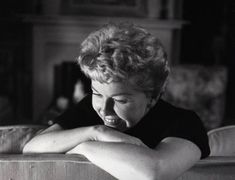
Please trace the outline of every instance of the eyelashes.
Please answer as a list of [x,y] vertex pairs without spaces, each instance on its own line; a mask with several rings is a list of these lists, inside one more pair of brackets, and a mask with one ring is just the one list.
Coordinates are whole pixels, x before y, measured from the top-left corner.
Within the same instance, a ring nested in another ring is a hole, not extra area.
[[[121,104],[125,104],[129,102],[128,101],[127,99],[120,99],[112,98],[113,101]],[[100,98],[102,98],[102,95],[98,93],[93,92],[92,94],[97,97]]]

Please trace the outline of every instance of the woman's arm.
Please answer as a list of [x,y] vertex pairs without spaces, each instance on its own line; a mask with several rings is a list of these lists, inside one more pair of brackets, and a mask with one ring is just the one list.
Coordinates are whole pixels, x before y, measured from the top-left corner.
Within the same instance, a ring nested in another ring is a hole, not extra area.
[[63,130],[59,124],[54,124],[37,135],[33,138],[25,145],[23,149],[23,153],[64,153],[78,145],[80,143],[86,141],[92,140],[92,127],[84,127],[68,130]]
[[41,132],[33,138],[25,145],[23,149],[23,153],[63,153],[68,151],[75,147],[79,144],[86,141],[97,141],[118,142],[123,142],[146,146],[138,139],[133,137],[111,129],[103,125],[98,125],[86,127],[81,127],[73,129],[67,130],[62,129],[59,124],[55,124]]
[[171,137],[173,138],[165,138],[155,149],[151,149],[146,147],[133,144],[126,143],[120,142],[102,142],[94,141],[86,142],[82,143],[67,153],[77,154],[75,153],[82,154],[88,158],[92,162],[109,173],[115,177],[119,179],[128,179],[143,180],[162,179],[160,180],[169,179],[174,179],[180,175],[196,163],[200,158],[201,154],[200,150],[196,145],[189,141],[184,139]]

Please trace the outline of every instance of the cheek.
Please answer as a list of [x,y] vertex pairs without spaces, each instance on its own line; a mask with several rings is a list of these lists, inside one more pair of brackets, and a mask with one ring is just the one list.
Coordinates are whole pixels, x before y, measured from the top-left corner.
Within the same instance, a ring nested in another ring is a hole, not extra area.
[[92,105],[94,110],[97,111],[98,111],[99,107],[100,109],[101,104],[100,99],[96,97],[92,96]]
[[134,104],[126,105],[115,105],[114,108],[115,113],[122,119],[128,122],[129,125],[130,123],[130,126],[137,123],[140,119],[144,116],[146,107],[144,103],[142,104],[143,103],[139,104],[135,103]]
[[115,104],[114,106],[114,110],[117,115],[122,119],[126,119],[127,116],[128,118],[129,113],[128,112],[130,111],[131,107],[126,105]]

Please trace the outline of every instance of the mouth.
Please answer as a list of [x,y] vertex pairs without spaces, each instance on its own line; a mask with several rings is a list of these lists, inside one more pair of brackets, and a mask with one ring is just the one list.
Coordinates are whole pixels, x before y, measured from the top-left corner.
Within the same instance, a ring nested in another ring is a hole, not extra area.
[[107,126],[114,127],[114,128],[120,125],[121,124],[121,120],[118,118],[103,118],[104,124]]

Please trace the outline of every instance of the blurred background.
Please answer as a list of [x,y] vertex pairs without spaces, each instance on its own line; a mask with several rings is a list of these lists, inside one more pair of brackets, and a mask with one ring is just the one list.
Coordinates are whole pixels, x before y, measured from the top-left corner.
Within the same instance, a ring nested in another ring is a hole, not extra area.
[[184,107],[189,107],[198,111],[208,129],[229,124],[235,124],[235,86],[235,30],[235,0],[209,0],[205,1],[199,0],[190,1],[182,0],[20,0],[9,0],[0,2],[0,107],[0,125],[17,124],[52,124],[51,119],[79,100],[89,92],[89,82],[79,71],[75,63],[81,41],[93,30],[110,21],[128,21],[133,22],[147,29],[161,40],[167,51],[170,64],[172,65],[172,77],[169,81],[169,86],[165,98]]

